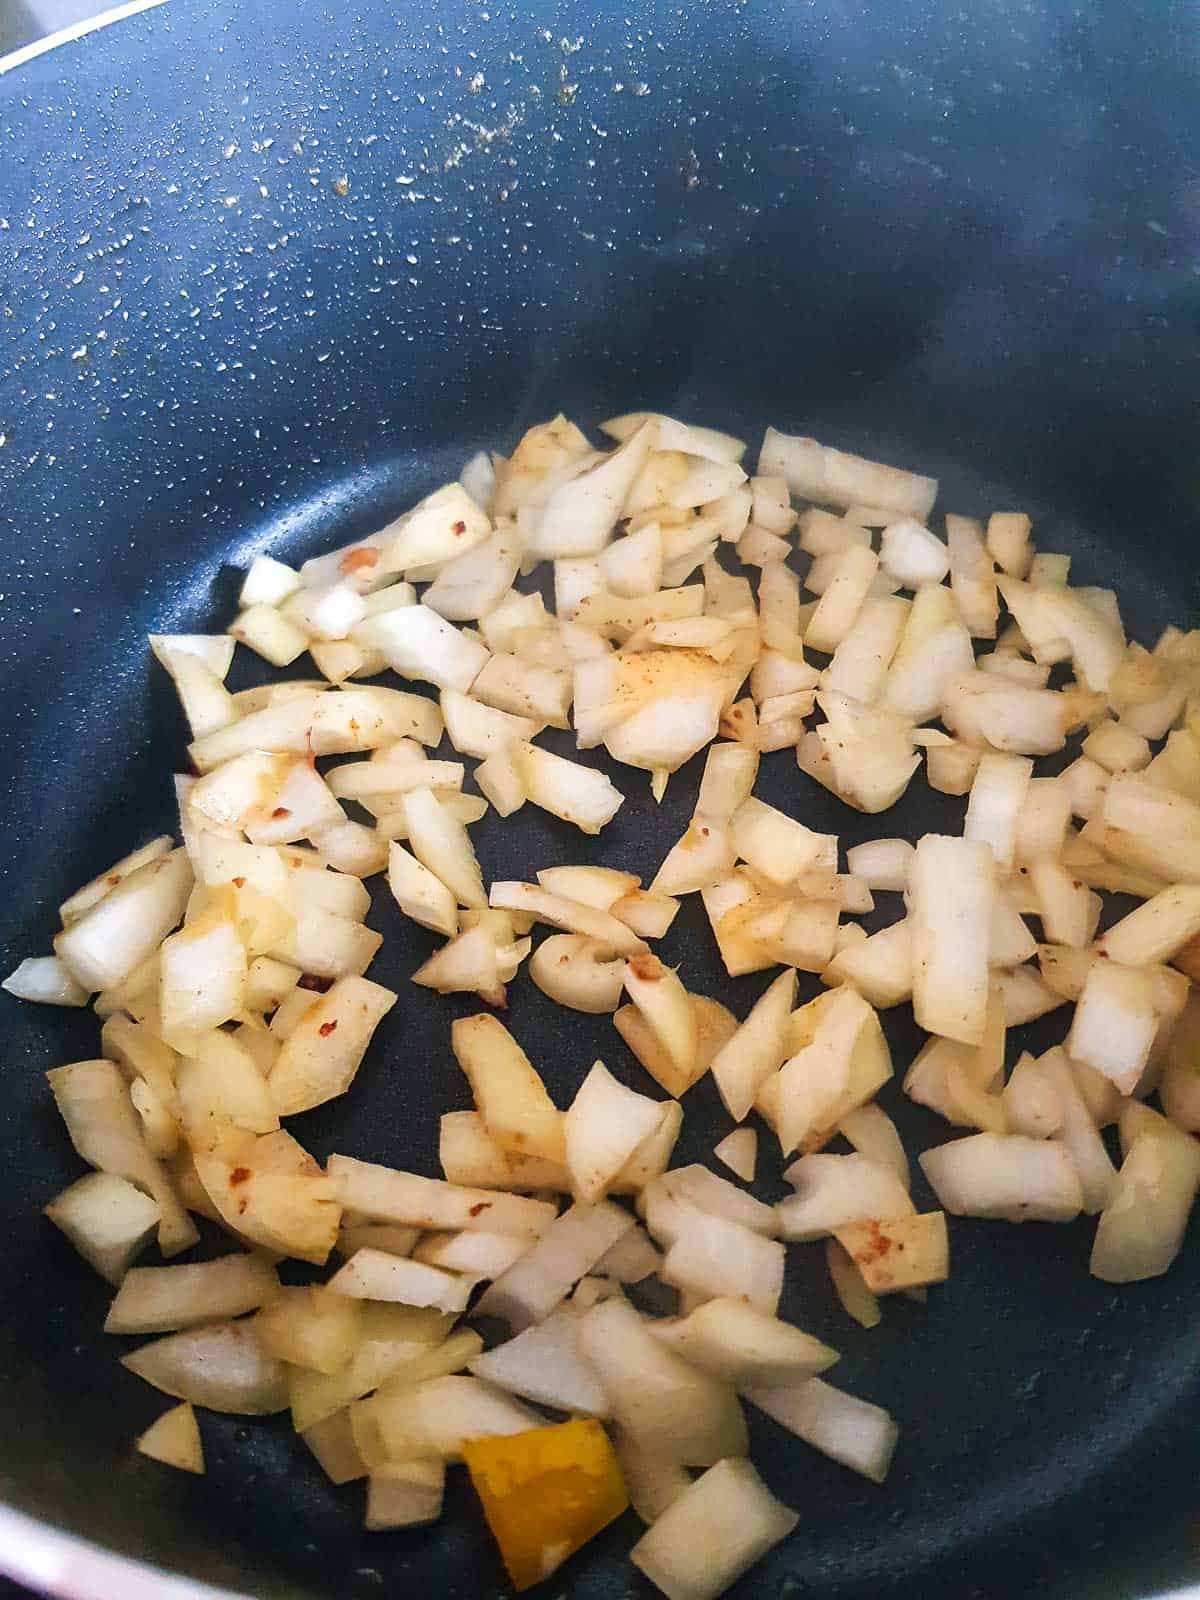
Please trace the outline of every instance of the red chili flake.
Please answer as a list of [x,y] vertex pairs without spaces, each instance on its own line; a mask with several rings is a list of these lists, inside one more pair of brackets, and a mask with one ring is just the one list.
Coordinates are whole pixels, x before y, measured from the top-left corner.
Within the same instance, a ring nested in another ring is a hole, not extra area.
[[289,808],[283,807],[276,807],[271,814],[272,820],[279,820],[290,816],[291,812]]
[[332,986],[333,978],[307,973],[302,975],[298,981],[297,986],[302,989],[319,993],[326,993]]
[[244,876],[237,876],[232,879],[233,885],[238,888],[244,887],[246,881]]
[[856,1255],[855,1259],[861,1263],[871,1263],[879,1260],[891,1250],[893,1241],[884,1234],[877,1220],[872,1219],[867,1223],[871,1234],[868,1244],[862,1252]]
[[452,531],[456,536],[460,536],[466,532],[466,525],[465,521],[459,520],[452,525]]
[[330,1020],[320,1025],[319,1030],[319,1034],[323,1037],[327,1037],[335,1031],[338,1025],[337,1020]]
[[230,1185],[235,1186],[239,1185],[247,1181],[251,1176],[250,1170],[244,1167],[239,1167],[233,1169],[230,1175]]
[[469,1215],[473,1218],[478,1216],[491,1207],[492,1202],[480,1202],[473,1205],[469,1208]]
[[108,875],[106,881],[110,887],[115,886],[121,882],[121,878],[119,874],[114,873]]
[[379,550],[368,546],[350,549],[343,555],[339,564],[343,574],[350,575],[374,568],[379,560]]

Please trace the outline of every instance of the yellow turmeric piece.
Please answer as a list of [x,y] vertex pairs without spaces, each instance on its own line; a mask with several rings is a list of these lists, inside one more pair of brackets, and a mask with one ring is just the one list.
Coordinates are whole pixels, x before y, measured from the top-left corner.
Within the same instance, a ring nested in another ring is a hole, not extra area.
[[461,1452],[515,1590],[521,1591],[543,1580],[628,1507],[628,1497],[613,1448],[599,1421],[579,1419],[511,1435],[482,1438],[464,1442]]

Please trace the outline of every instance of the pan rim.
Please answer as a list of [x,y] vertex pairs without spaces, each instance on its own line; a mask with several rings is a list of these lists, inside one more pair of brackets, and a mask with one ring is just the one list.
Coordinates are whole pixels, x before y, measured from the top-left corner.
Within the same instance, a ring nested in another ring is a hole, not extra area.
[[127,0],[125,3],[80,20],[0,57],[0,77],[53,50],[116,23],[167,3],[167,0]]
[[109,1600],[118,1595],[124,1600],[252,1600],[251,1596],[180,1576],[141,1559],[111,1551],[81,1537],[8,1506],[0,1505],[0,1574],[59,1600]]

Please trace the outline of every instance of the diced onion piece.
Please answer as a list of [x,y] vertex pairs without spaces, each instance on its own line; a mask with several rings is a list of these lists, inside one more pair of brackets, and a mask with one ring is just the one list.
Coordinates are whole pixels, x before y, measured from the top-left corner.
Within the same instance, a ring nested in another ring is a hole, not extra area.
[[658,1454],[640,1445],[618,1430],[615,1439],[615,1446],[632,1508],[643,1523],[649,1526],[655,1523],[692,1483],[691,1473],[669,1457]]
[[[649,1216],[657,1199],[664,1198],[721,1218],[765,1237],[773,1237],[778,1229],[773,1209],[702,1166],[694,1164],[674,1169],[663,1174],[639,1197],[638,1208]],[[666,1243],[673,1243],[678,1234],[673,1224],[662,1230],[657,1222],[651,1225],[651,1231],[660,1231]]]
[[1008,1123],[1012,1133],[1032,1138],[1049,1138],[1061,1131],[1064,1120],[1062,1097],[1056,1084],[1038,1061],[1026,1052],[1017,1061],[1002,1092]]
[[613,903],[609,908],[618,919],[624,921],[641,937],[647,939],[663,937],[669,930],[679,909],[678,899],[638,889],[634,889]]
[[697,1367],[735,1385],[784,1383],[801,1380],[826,1370],[838,1359],[836,1352],[804,1332],[761,1311],[741,1298],[713,1298],[681,1320],[653,1323],[650,1330],[666,1346]]
[[940,584],[950,570],[950,556],[946,545],[918,520],[908,517],[888,522],[881,535],[880,558],[882,570],[906,588],[917,590],[928,584]]
[[[651,893],[675,896],[704,890],[727,876],[733,867],[736,854],[729,825],[698,810],[687,830],[667,855],[651,884]],[[743,748],[757,760],[758,752],[746,746],[713,746],[713,748]]]
[[772,1496],[748,1460],[722,1459],[673,1500],[633,1548],[630,1559],[669,1600],[713,1600],[791,1533],[800,1518]]
[[542,1080],[521,1048],[501,1022],[486,1013],[456,1020],[451,1027],[451,1048],[470,1085],[474,1101],[491,1137],[504,1151],[561,1163],[567,1154],[562,1115],[552,1103]]
[[1146,1065],[1158,1026],[1153,970],[1145,967],[1125,967],[1110,959],[1091,962],[1077,1005],[1067,1047],[1069,1054],[1106,1074],[1122,1094],[1132,1093]]
[[393,841],[389,844],[388,881],[391,892],[402,912],[423,926],[450,937],[458,932],[458,913],[453,894],[438,877],[414,857],[399,842]]
[[660,1274],[664,1282],[682,1290],[696,1291],[708,1297],[729,1297],[742,1300],[769,1316],[775,1314],[782,1290],[785,1252],[782,1244],[722,1217],[682,1202],[676,1208],[676,1235],[669,1247]]
[[54,940],[56,955],[76,982],[91,991],[115,987],[155,951],[180,918],[192,886],[192,870],[185,851],[178,849],[149,861],[121,881],[107,894],[70,923]]
[[695,1068],[698,1045],[698,1033],[695,1014],[688,995],[677,975],[649,951],[633,956],[626,964],[623,976],[624,985],[631,999],[645,1018],[658,1043],[670,1059],[674,1074],[691,1081]]
[[119,883],[146,864],[170,853],[173,847],[173,840],[168,836],[160,836],[121,859],[70,896],[58,909],[62,925],[66,929],[88,910],[108,895]]
[[813,1038],[786,1062],[779,1073],[776,1129],[784,1154],[800,1146],[805,1152],[819,1148],[831,1137],[840,1121],[850,1111],[870,1100],[893,1073],[888,1049],[875,1012],[856,992],[845,986],[821,998],[821,1014]]
[[878,570],[878,557],[868,546],[852,545],[830,559],[836,564],[831,579],[808,622],[804,635],[806,644],[813,649],[831,653],[850,632],[858,616]]
[[164,941],[160,949],[160,1001],[164,1039],[176,1043],[200,1032],[213,1029],[236,1017],[243,1008],[247,967],[246,950],[232,916],[232,901],[217,905]]
[[960,617],[950,591],[939,584],[927,583],[918,589],[908,615],[904,632],[890,666],[882,698],[882,705],[922,722],[940,707],[948,684],[973,667],[973,657],[970,636]]
[[1055,1140],[983,1132],[927,1151],[919,1157],[923,1172],[944,1208],[954,1214],[996,1218],[1011,1221],[1070,1221],[1079,1214],[1083,1197],[1078,1176],[1066,1147]]
[[1194,988],[1181,1014],[1172,1028],[1167,1043],[1158,1092],[1164,1111],[1175,1125],[1192,1134],[1200,1130],[1200,1074],[1195,1070],[1200,1056],[1200,996]]
[[239,607],[245,609],[257,605],[278,606],[301,585],[301,576],[295,569],[269,556],[258,554],[251,563],[239,594]]
[[817,1154],[804,1156],[784,1173],[797,1193],[775,1207],[780,1236],[788,1242],[809,1241],[828,1235],[852,1222],[895,1219],[914,1214],[915,1209],[906,1188],[894,1171],[858,1154],[843,1156]]
[[1011,868],[1014,858],[1018,821],[1028,793],[1033,766],[1032,761],[1026,758],[986,753],[981,760],[973,782],[963,831],[964,837],[989,844],[998,865],[1003,868]]
[[478,620],[496,607],[512,587],[519,566],[519,546],[513,530],[501,528],[470,549],[443,564],[436,578],[422,596],[422,603],[450,622],[468,622]]
[[630,956],[646,950],[644,942],[619,920],[607,913],[534,885],[517,882],[493,882],[488,899],[493,907],[523,913],[564,931],[584,934],[615,954]]
[[[661,586],[663,563],[663,549],[661,533],[657,523],[649,523],[635,532],[613,542],[600,555],[601,572],[608,592],[623,598],[639,598],[656,593]],[[561,604],[557,608],[561,616],[566,614]]]
[[591,1308],[580,1321],[579,1336],[584,1354],[594,1367],[607,1396],[614,1420],[632,1439],[683,1465],[705,1466],[725,1457],[746,1454],[745,1420],[732,1390],[662,1346],[633,1306],[613,1298]]
[[358,1250],[329,1281],[330,1292],[362,1300],[399,1303],[420,1308],[428,1307],[455,1314],[465,1309],[474,1281],[413,1260],[367,1248]]
[[1112,961],[1131,967],[1170,960],[1200,932],[1200,887],[1192,884],[1177,884],[1152,897],[1108,929],[1097,942],[1097,949]]
[[843,1118],[838,1130],[854,1147],[856,1151],[877,1164],[891,1169],[906,1188],[910,1188],[908,1159],[894,1121],[876,1104],[867,1104],[856,1109]]
[[445,1464],[440,1461],[415,1460],[382,1463],[372,1469],[368,1478],[365,1524],[367,1531],[380,1531],[424,1525],[437,1520],[441,1516],[444,1496]]
[[593,1204],[601,1198],[640,1144],[658,1128],[662,1113],[659,1104],[619,1083],[599,1061],[595,1063],[580,1087],[573,1102],[563,1119],[567,1168],[575,1197],[582,1203]]
[[282,667],[289,665],[301,655],[308,646],[309,638],[307,633],[286,618],[272,606],[256,604],[241,612],[227,630],[232,639],[242,643],[272,665]]
[[367,1475],[369,1469],[356,1444],[350,1410],[346,1408],[331,1415],[302,1433],[301,1437],[331,1482],[338,1485],[356,1480]]
[[354,642],[381,652],[395,671],[406,677],[466,693],[490,657],[487,649],[475,639],[456,628],[431,608],[418,604],[388,611],[364,619],[353,631]]
[[530,1247],[531,1241],[516,1236],[478,1232],[462,1232],[455,1234],[430,1234],[411,1252],[415,1260],[448,1271],[466,1274],[476,1279],[495,1278],[501,1275]]
[[910,915],[913,943],[913,1006],[918,1021],[927,1031],[969,1044],[978,1044],[982,1038],[988,991],[988,947],[992,902],[995,891],[995,860],[989,847],[978,842],[928,834],[917,845],[910,880]]
[[910,919],[903,920],[840,950],[829,963],[822,975],[826,982],[845,982],[858,991],[871,1005],[881,1009],[893,1007],[911,998],[913,986],[912,932]]
[[729,674],[726,665],[715,662],[706,652],[680,649],[658,649],[619,656],[613,700],[616,714],[602,737],[614,759],[642,769],[674,771],[715,737],[728,691]]
[[533,1158],[508,1156],[490,1137],[477,1112],[445,1113],[440,1120],[439,1159],[446,1179],[457,1186],[481,1189],[502,1189],[517,1193],[542,1192],[568,1193],[570,1186],[564,1167]]
[[907,602],[891,596],[869,596],[864,602],[853,625],[838,644],[830,664],[821,676],[821,686],[847,695],[865,703],[875,702],[883,691],[889,667],[901,640],[910,608]]
[[56,956],[25,958],[0,986],[17,998],[47,1004],[81,1007],[87,1004],[90,992],[77,982]]
[[555,1219],[555,1206],[545,1202],[456,1185],[334,1154],[327,1163],[328,1176],[338,1185],[345,1208],[374,1219],[432,1230],[474,1229],[536,1236],[544,1233]]
[[472,907],[485,907],[488,901],[483,887],[479,864],[465,827],[442,806],[432,789],[411,790],[403,796],[402,809],[412,850],[421,863],[437,876],[455,896],[459,904]]
[[732,841],[738,855],[774,884],[785,886],[818,863],[826,836],[814,832],[798,821],[760,800],[750,796],[739,806],[732,819]]
[[949,1253],[945,1216],[942,1210],[883,1221],[872,1219],[844,1224],[835,1230],[835,1236],[857,1266],[872,1293],[881,1294],[946,1280],[949,1273]]
[[578,1312],[564,1306],[518,1335],[470,1361],[470,1372],[499,1388],[531,1402],[574,1414],[606,1418],[609,1414],[608,1400],[595,1374],[580,1352],[577,1334],[579,1323]]
[[500,750],[489,756],[477,766],[474,776],[480,791],[500,817],[508,817],[521,809],[529,798],[521,773],[509,750]]
[[834,1236],[826,1239],[826,1262],[835,1292],[843,1308],[852,1319],[868,1329],[878,1326],[882,1318],[877,1298],[868,1287],[860,1269]]
[[[194,642],[151,635],[150,642],[155,654],[171,676],[194,738],[213,732],[237,720],[240,714],[234,701],[222,681],[228,669],[228,660],[222,651],[223,670],[217,670],[218,663],[211,664],[203,653],[187,645]],[[228,647],[228,657],[232,656],[234,641],[227,637],[214,642]]]
[[781,1066],[787,1054],[788,1042],[787,1026],[795,998],[795,973],[787,970],[774,980],[759,998],[738,1030],[714,1057],[711,1069],[724,1105],[735,1121],[742,1121],[748,1113],[763,1082]]
[[947,539],[950,558],[951,588],[964,622],[974,638],[995,639],[998,610],[998,598],[994,566],[985,546],[982,527],[975,519],[950,514],[946,516]]
[[160,1223],[159,1204],[139,1187],[114,1173],[94,1172],[78,1180],[44,1207],[44,1215],[62,1232],[84,1259],[112,1284],[118,1284]]
[[1099,1220],[1090,1263],[1091,1274],[1108,1282],[1138,1281],[1165,1273],[1181,1248],[1187,1221],[1200,1186],[1200,1143],[1145,1107],[1133,1106],[1122,1115],[1122,1143],[1126,1151],[1111,1198]]
[[468,1339],[462,1347],[446,1354],[451,1318],[436,1311],[389,1304],[356,1301],[324,1292],[330,1302],[338,1300],[357,1313],[360,1331],[349,1360],[331,1374],[294,1365],[287,1370],[293,1426],[302,1434],[391,1379],[412,1384],[456,1369],[478,1351],[479,1344]]
[[508,749],[520,776],[525,793],[530,801],[563,820],[571,822],[586,834],[597,835],[613,817],[624,801],[624,796],[602,773],[538,747],[527,741],[514,741]]
[[261,1415],[282,1411],[288,1404],[285,1366],[265,1352],[250,1320],[226,1322],[170,1335],[122,1357],[122,1365],[162,1392],[205,1408],[237,1415]]
[[478,1379],[465,1375],[447,1374],[403,1386],[391,1396],[380,1396],[370,1403],[381,1431],[384,1449],[390,1461],[433,1458],[451,1461],[462,1459],[464,1446],[468,1441],[523,1432],[541,1423],[536,1413]]
[[543,940],[530,959],[529,975],[540,989],[558,1003],[580,1011],[595,1013],[613,1012],[619,1004],[623,988],[624,962],[610,957],[595,940],[579,934],[558,934]]
[[713,1155],[745,1182],[750,1183],[754,1181],[757,1161],[757,1134],[753,1128],[740,1127],[732,1131],[714,1147]]
[[477,1308],[480,1315],[501,1317],[517,1332],[543,1321],[559,1305],[582,1276],[634,1225],[631,1216],[605,1200],[596,1205],[574,1205],[546,1229],[537,1243],[488,1288]]
[[269,1353],[290,1364],[329,1374],[345,1370],[358,1344],[362,1333],[362,1316],[360,1304],[342,1295],[333,1295],[324,1285],[285,1288],[277,1292],[274,1298],[256,1317],[255,1326],[262,1345]]
[[536,560],[593,555],[604,548],[623,509],[631,488],[645,465],[653,447],[655,428],[650,423],[637,430],[615,451],[553,489],[528,531],[524,546],[524,558]]
[[746,1398],[782,1426],[828,1456],[877,1483],[885,1481],[898,1436],[898,1427],[887,1411],[832,1386],[820,1378],[812,1378],[800,1384],[774,1387],[758,1386],[745,1389]]
[[113,1174],[143,1189],[159,1206],[158,1243],[164,1255],[176,1255],[196,1242],[198,1235],[159,1163],[148,1150],[126,1086],[117,1067],[107,1061],[85,1061],[52,1070],[47,1077],[72,1143],[80,1156],[99,1171]]
[[357,975],[339,978],[325,995],[318,996],[283,1045],[272,1068],[268,1086],[279,1115],[290,1115],[309,1109],[345,1092],[352,1082],[376,1027],[397,1001],[396,993]]
[[1027,514],[1016,512],[994,512],[988,520],[986,539],[988,552],[998,565],[1008,576],[1024,578],[1029,568],[1033,553],[1030,543],[1031,520]]
[[194,1411],[190,1404],[182,1403],[160,1416],[136,1441],[136,1447],[141,1454],[159,1462],[196,1475],[203,1475],[206,1469],[199,1430]]
[[454,689],[442,689],[440,700],[447,735],[453,748],[462,754],[483,759],[502,752],[514,740],[530,740],[540,731],[541,721],[496,708]]
[[614,1014],[614,1023],[635,1057],[667,1092],[676,1097],[681,1095],[707,1071],[715,1054],[732,1034],[737,1025],[735,1019],[720,1004],[702,996],[690,995],[689,1000],[695,1013],[698,1039],[697,1051],[690,1073],[680,1073],[673,1059],[663,1047],[641,1012],[631,1005],[622,1007]]
[[1081,754],[1097,763],[1110,773],[1141,770],[1150,764],[1151,753],[1148,741],[1139,734],[1120,724],[1109,720],[1097,725],[1083,742]]
[[809,437],[790,436],[768,427],[758,461],[760,474],[784,476],[794,497],[840,508],[863,504],[924,520],[929,514],[937,494],[937,481],[824,446]]

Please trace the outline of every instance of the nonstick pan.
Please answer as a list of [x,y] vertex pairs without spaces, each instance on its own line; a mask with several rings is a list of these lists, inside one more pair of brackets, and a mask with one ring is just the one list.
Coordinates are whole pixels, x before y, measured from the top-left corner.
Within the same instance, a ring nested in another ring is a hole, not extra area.
[[[524,427],[562,407],[584,423],[642,404],[756,436],[766,421],[942,477],[941,507],[973,514],[1023,505],[1043,546],[1070,551],[1078,582],[1116,584],[1134,637],[1195,621],[1200,292],[1200,9],[1193,3],[911,0],[673,4],[468,0],[335,6],[196,0],[138,14],[0,75],[0,524],[3,528],[0,950],[7,965],[48,946],[56,904],[78,883],[174,819],[167,773],[184,758],[180,718],[143,642],[148,631],[221,627],[253,551],[296,559],[371,531],[485,445],[510,446]],[[1144,1598],[1200,1579],[1189,1519],[1200,1498],[1196,1353],[1200,1268],[1195,1229],[1168,1277],[1119,1289],[1087,1277],[1088,1229],[952,1223],[953,1277],[923,1308],[902,1304],[872,1333],[849,1327],[805,1253],[794,1251],[784,1311],[844,1351],[838,1380],[897,1414],[902,1442],[886,1488],[869,1487],[762,1422],[752,1444],[767,1481],[802,1514],[798,1530],[737,1591],[792,1600]],[[364,1535],[358,1489],[331,1490],[286,1425],[204,1417],[209,1477],[186,1481],[131,1454],[130,1440],[161,1408],[101,1335],[104,1289],[37,1213],[79,1170],[50,1106],[43,1071],[96,1051],[94,1020],[7,1002],[0,1126],[0,1495],[0,1568],[52,1592],[116,1597],[171,1594],[167,1578],[88,1555],[67,1534],[173,1574],[247,1594],[370,1600],[383,1593],[498,1596],[501,1575],[465,1486],[456,1483],[441,1523],[413,1534]],[[388,937],[377,973],[403,995],[350,1096],[296,1121],[304,1143],[431,1171],[439,1113],[468,1103],[448,1052],[449,1019],[468,1010],[403,983],[430,944],[377,895],[372,920]],[[597,1055],[632,1082],[637,1071],[606,1020],[558,1012],[524,979],[513,986],[511,1024],[562,1097]],[[617,774],[630,799],[594,851],[648,875],[694,803],[695,763],[656,812],[637,776]],[[488,874],[520,877],[593,848],[530,810],[476,836]],[[638,1595],[628,1519],[560,1572],[546,1593],[596,1600]],[[880,828],[829,803],[784,753],[766,762],[762,793],[850,843]],[[722,979],[692,907],[664,943],[693,985],[744,1011],[759,981]],[[962,807],[916,785],[886,822],[889,833],[959,825]],[[722,1124],[704,1085],[689,1106],[682,1157],[702,1158]],[[892,1092],[883,1097],[916,1147],[942,1139],[945,1127]],[[917,1037],[906,1012],[888,1014],[893,1053],[904,1064]]]

